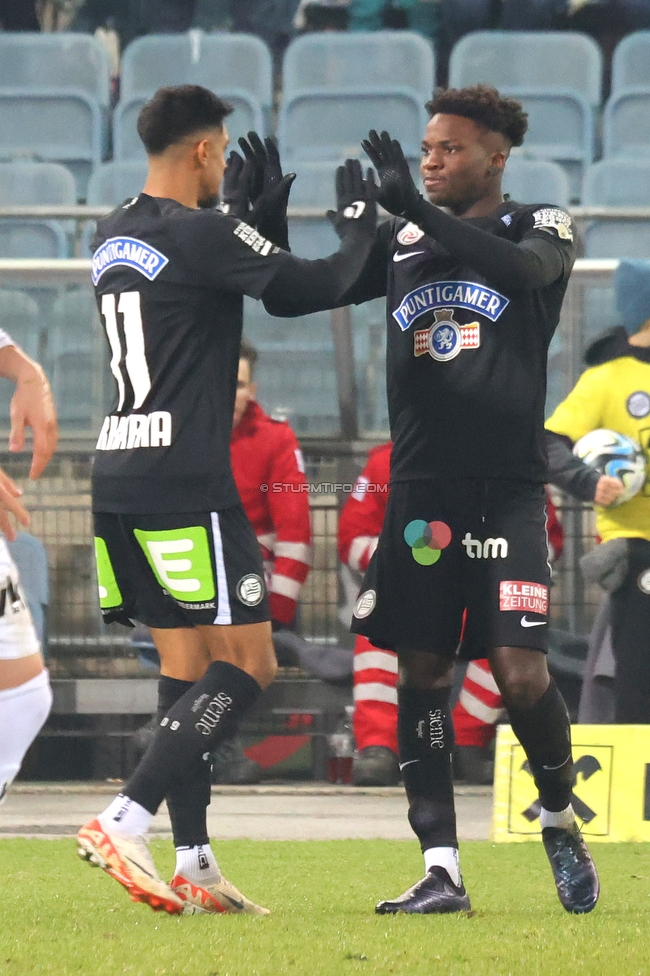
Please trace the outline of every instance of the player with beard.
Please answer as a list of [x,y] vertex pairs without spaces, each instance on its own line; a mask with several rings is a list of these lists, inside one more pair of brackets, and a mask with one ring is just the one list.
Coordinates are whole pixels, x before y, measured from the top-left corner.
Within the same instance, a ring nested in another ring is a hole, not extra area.
[[442,913],[469,909],[470,903],[460,875],[451,767],[453,732],[449,703],[453,664],[465,610],[467,618],[460,654],[471,659],[487,657],[513,728],[526,753],[540,796],[542,837],[563,907],[573,913],[592,911],[600,892],[597,874],[575,821],[571,800],[573,778],[569,715],[546,665],[550,576],[544,513],[546,468],[544,424],[547,354],[576,254],[571,217],[553,204],[520,205],[503,197],[501,182],[509,151],[522,144],[528,123],[520,105],[487,86],[437,92],[427,107],[431,117],[423,139],[421,171],[429,203],[418,193],[399,145],[386,133],[371,132],[364,146],[380,177],[379,202],[396,217],[378,228],[375,248],[348,300],[356,303],[387,295],[387,385],[393,447],[389,503],[378,546],[369,564],[355,608],[353,628],[377,646],[398,652],[398,738],[400,765],[409,802],[409,819],[423,850],[426,876],[398,898],[378,903],[377,913]]
[[[286,235],[286,204],[292,175],[282,178],[271,145],[246,144],[248,159],[233,156],[227,214],[214,210],[226,165],[228,105],[204,87],[161,88],[141,111],[137,127],[148,154],[149,169],[144,191],[100,221],[93,245],[92,278],[110,349],[117,398],[102,427],[96,449],[92,490],[100,603],[105,622],[138,620],[149,627],[161,659],[158,726],[150,746],[120,795],[78,832],[78,853],[122,883],[132,899],[172,913],[189,912],[267,914],[224,880],[209,845],[205,815],[210,798],[209,753],[235,731],[237,722],[275,676],[276,665],[260,549],[238,497],[230,465],[230,442],[241,338],[243,295],[251,296],[290,314],[340,303],[364,265],[376,235],[376,188],[371,176],[364,180],[359,161],[349,161],[337,171],[337,210],[332,217],[342,241],[341,250],[324,260],[303,261],[277,246]],[[162,799],[167,799],[177,853],[176,871],[170,886],[160,880],[144,838]]]

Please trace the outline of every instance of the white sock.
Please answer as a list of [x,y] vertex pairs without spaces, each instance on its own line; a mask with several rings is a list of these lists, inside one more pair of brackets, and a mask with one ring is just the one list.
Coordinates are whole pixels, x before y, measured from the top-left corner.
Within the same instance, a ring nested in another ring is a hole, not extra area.
[[221,879],[221,873],[210,845],[196,845],[192,847],[176,847],[176,862],[175,875],[179,875],[204,887],[217,882]]
[[47,719],[52,704],[52,693],[50,688],[48,671],[44,668],[38,675],[18,686],[0,691],[0,802],[18,772],[27,751]]
[[540,822],[542,829],[549,827],[553,827],[565,829],[570,829],[574,823],[575,815],[572,805],[570,803],[564,810],[557,812],[551,812],[542,807],[540,815]]
[[442,867],[446,870],[454,884],[458,887],[462,884],[462,881],[459,864],[459,852],[457,848],[449,847],[434,847],[424,851],[425,870],[427,874],[431,867],[436,866]]
[[154,815],[124,794],[119,794],[99,816],[100,822],[105,830],[116,833],[146,835]]

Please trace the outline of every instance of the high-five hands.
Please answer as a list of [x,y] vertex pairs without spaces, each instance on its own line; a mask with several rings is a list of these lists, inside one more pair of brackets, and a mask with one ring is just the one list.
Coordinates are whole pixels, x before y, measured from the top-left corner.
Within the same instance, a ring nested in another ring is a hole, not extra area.
[[376,206],[377,190],[372,170],[368,169],[365,179],[358,159],[349,159],[336,170],[336,187],[337,207],[336,211],[328,211],[328,217],[333,224],[339,237],[344,238],[347,233],[360,230],[373,235],[376,226],[377,210]]
[[414,182],[406,159],[399,142],[391,138],[386,130],[380,134],[371,129],[367,140],[362,140],[362,147],[376,168],[380,182],[377,200],[388,212],[398,216],[410,216],[423,199]]

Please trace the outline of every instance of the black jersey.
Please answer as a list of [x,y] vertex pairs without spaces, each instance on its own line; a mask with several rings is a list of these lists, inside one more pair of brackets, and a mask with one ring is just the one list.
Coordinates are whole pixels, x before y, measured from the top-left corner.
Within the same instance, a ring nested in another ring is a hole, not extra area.
[[97,444],[93,477],[93,507],[96,512],[131,513],[183,513],[223,509],[239,502],[230,466],[230,442],[242,328],[242,295],[258,297],[289,257],[243,222],[216,212],[189,209],[176,202],[142,194],[100,221],[93,245],[92,275],[100,312],[110,348],[110,367],[116,381],[117,397],[110,414],[105,418]]
[[488,217],[471,219],[466,222],[514,243],[537,236],[553,243],[561,253],[563,272],[550,286],[522,291],[513,275],[511,286],[497,288],[481,274],[449,253],[438,241],[425,235],[416,225],[394,217],[379,227],[374,251],[350,297],[356,304],[381,295],[387,295],[387,385],[392,444],[391,478],[394,482],[440,475],[453,477],[506,478],[543,481],[546,473],[544,414],[548,347],[559,320],[560,310],[575,256],[571,216],[548,204],[525,206],[506,201]]

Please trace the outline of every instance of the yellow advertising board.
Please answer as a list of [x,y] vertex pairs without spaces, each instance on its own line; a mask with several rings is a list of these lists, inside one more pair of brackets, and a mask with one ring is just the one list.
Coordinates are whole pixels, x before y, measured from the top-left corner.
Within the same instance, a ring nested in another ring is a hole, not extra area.
[[[585,838],[591,841],[650,841],[650,725],[577,725],[572,727],[575,778],[572,803]],[[540,837],[539,813],[540,807],[537,793],[524,751],[509,726],[503,725],[498,728],[496,751],[492,840],[499,842],[534,840]]]

